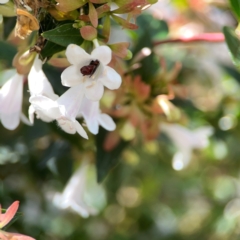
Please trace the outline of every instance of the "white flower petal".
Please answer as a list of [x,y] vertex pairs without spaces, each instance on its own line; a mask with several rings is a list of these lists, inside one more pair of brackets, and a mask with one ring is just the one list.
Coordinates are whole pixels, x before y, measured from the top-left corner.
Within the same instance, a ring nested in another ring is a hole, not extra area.
[[57,100],[58,105],[62,107],[63,108],[60,108],[65,110],[61,111],[63,115],[64,115],[68,118],[72,119],[76,118],[76,117],[79,112],[79,108],[80,110],[82,100],[84,95],[84,89],[82,84],[75,86],[68,89],[64,94],[60,96]]
[[91,215],[98,213],[98,209],[102,209],[106,204],[106,200],[105,193],[103,187],[96,183],[96,173],[93,165],[90,166],[88,162],[84,160],[78,169],[73,175],[70,179],[65,188],[62,194],[57,193],[54,197],[53,202],[57,207],[65,209],[70,208],[76,212],[80,215],[85,218]]
[[83,138],[88,139],[88,137],[85,130],[83,128],[78,121],[75,121],[74,123],[76,130]]
[[111,67],[107,66],[106,65],[104,71],[99,81],[100,81],[104,84],[103,85],[112,90],[117,89],[119,88],[122,82],[121,76],[113,69]]
[[180,151],[175,153],[172,160],[172,165],[174,169],[178,171],[182,170],[187,167],[191,159],[192,151],[191,149],[186,149],[185,151],[181,151],[180,153]]
[[76,129],[74,125],[74,122],[69,119],[62,117],[58,119],[57,120],[57,121],[59,125],[62,129],[63,130],[68,133],[70,134],[74,134],[76,133]]
[[109,115],[105,114],[100,114],[98,118],[99,124],[104,128],[109,131],[112,131],[116,129],[116,125],[112,118]]
[[194,148],[201,149],[202,149],[208,146],[209,142],[208,137],[210,137],[213,133],[213,128],[208,126],[204,126],[206,127],[201,127],[193,131],[193,135],[195,136],[194,140],[195,140],[193,143]]
[[4,127],[10,130],[13,130],[19,125],[20,121],[21,109],[22,105],[23,89],[23,75],[15,74],[10,80],[5,83],[0,91],[1,98],[0,107],[0,115],[2,123]]
[[87,126],[88,128],[91,133],[95,135],[98,134],[99,130],[99,125],[97,119],[91,119],[87,121],[86,120]]
[[54,92],[52,87],[46,76],[42,70],[42,61],[40,60],[38,54],[35,58],[33,65],[28,76],[28,84],[31,96],[32,95],[43,95],[48,97],[54,100],[58,98],[58,97]]
[[23,123],[27,125],[32,126],[33,125],[31,121],[29,121],[29,119],[22,113],[21,112],[20,118]]
[[99,81],[93,81],[89,79],[89,80],[86,81],[85,86],[85,94],[87,98],[93,101],[97,101],[101,99],[103,95],[104,91],[104,89],[103,84]]
[[89,130],[92,134],[97,134],[99,129],[99,125],[97,119],[98,119],[99,111],[99,101],[92,101],[84,97],[82,103],[80,110],[80,113],[84,118],[86,122],[87,126]]
[[57,118],[61,117],[61,112],[60,114],[59,108],[57,103],[51,99],[48,98],[44,96],[39,95],[41,96],[34,96],[30,97],[29,101],[33,106],[40,116],[42,111],[42,114],[53,120]]
[[32,104],[31,106],[30,104],[28,111],[29,119],[32,124],[34,123],[34,117],[35,109]]
[[84,97],[82,101],[82,102],[81,106],[80,111],[86,121],[90,120],[94,118],[97,119],[99,112],[99,101],[92,101],[85,97]]
[[94,60],[99,60],[102,64],[106,65],[110,62],[112,57],[112,53],[111,49],[107,46],[101,46],[96,48],[92,51],[91,56],[93,59]]
[[203,127],[197,130],[193,131],[190,130],[178,124],[170,124],[162,123],[160,127],[162,131],[163,132],[167,134],[174,144],[178,150],[178,152],[174,155],[173,162],[173,166],[175,170],[180,170],[186,167],[189,163],[191,159],[192,150],[195,149],[201,149],[207,146],[206,144],[207,138],[210,134],[210,131],[208,127]]
[[66,55],[69,62],[74,65],[81,65],[83,66],[90,63],[91,59],[90,55],[82,48],[74,44],[69,44],[66,50]]
[[80,67],[77,65],[74,65],[70,66],[63,71],[61,75],[62,83],[62,85],[69,87],[72,87],[82,83],[84,78],[80,71],[81,65]]
[[6,129],[10,130],[13,130],[17,128],[20,122],[20,112],[13,112],[9,114],[5,113],[3,114],[2,112],[1,117],[2,124]]

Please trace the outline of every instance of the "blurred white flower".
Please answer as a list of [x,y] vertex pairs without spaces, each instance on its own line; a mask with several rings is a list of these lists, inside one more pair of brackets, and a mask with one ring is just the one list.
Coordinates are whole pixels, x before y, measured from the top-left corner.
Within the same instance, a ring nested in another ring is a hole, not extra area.
[[78,121],[76,121],[76,117],[79,111],[84,92],[83,92],[80,85],[78,85],[69,89],[55,101],[49,98],[42,95],[32,96],[29,100],[35,111],[40,118],[47,118],[51,121],[56,120],[61,128],[66,132],[70,134],[74,134],[77,132],[84,138],[89,139],[85,131]]
[[65,86],[72,87],[81,84],[84,91],[86,97],[91,100],[96,101],[100,100],[103,95],[104,90],[104,86],[112,90],[119,88],[122,82],[121,77],[116,71],[107,65],[111,60],[111,56],[112,52],[110,48],[106,46],[100,46],[94,49],[90,56],[86,51],[80,47],[71,43],[66,50],[66,55],[69,61],[72,65],[65,69],[61,75],[62,83]]
[[173,168],[176,170],[181,170],[188,166],[189,163],[191,159],[192,151],[194,149],[202,149],[208,146],[209,142],[208,137],[212,135],[213,131],[212,127],[208,126],[201,127],[192,131],[178,124],[170,124],[162,123],[160,126],[161,131],[165,133],[170,138],[177,149],[177,151],[174,155],[172,162]]
[[8,0],[0,0],[0,4],[4,4],[10,1]]
[[226,204],[226,205],[224,209],[224,216],[228,218],[229,219],[231,219],[236,218],[240,216],[240,198],[235,198],[231,200]]
[[88,128],[91,133],[96,135],[97,134],[98,134],[99,129],[99,125],[100,125],[104,128],[109,131],[111,131],[115,130],[116,126],[116,125],[110,116],[101,112],[99,106],[99,101],[92,101],[84,97],[82,103],[81,110],[80,108],[80,113],[84,118],[86,122]]
[[24,123],[31,125],[30,124],[27,119],[22,113],[22,108],[23,90],[23,86],[24,76],[17,73],[9,79],[2,87],[0,91],[0,118],[2,123],[4,127],[10,130],[12,130],[16,129],[20,122],[20,118]]
[[[29,73],[28,78],[28,85],[31,96],[43,95],[53,100],[56,100],[59,96],[55,94],[51,85],[47,78],[42,69],[42,62],[39,58],[38,54],[35,58],[33,65]],[[53,119],[44,114],[45,113],[34,108],[35,107],[31,104],[29,107],[29,118],[31,123],[35,122],[34,121],[34,113],[36,113],[37,117],[38,118],[46,122],[50,122],[54,120]]]
[[83,162],[78,169],[73,175],[70,179],[62,193],[56,193],[54,197],[53,202],[56,206],[63,209],[70,208],[76,212],[80,215],[85,218],[89,217],[90,215],[94,215],[106,205],[106,199],[105,192],[102,186],[97,184],[96,179],[95,168],[91,163],[90,165],[87,161],[83,161]]

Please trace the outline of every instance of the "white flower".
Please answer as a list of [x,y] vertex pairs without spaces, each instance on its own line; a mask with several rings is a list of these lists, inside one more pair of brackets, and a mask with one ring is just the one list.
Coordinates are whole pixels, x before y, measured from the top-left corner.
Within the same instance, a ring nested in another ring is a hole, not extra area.
[[101,186],[96,183],[95,169],[93,165],[88,164],[85,160],[78,169],[70,179],[62,193],[58,193],[54,196],[53,203],[58,207],[63,209],[70,208],[76,212],[80,215],[85,218],[89,217],[90,215],[94,215],[98,213],[98,209],[103,208],[106,203],[106,198],[104,190]]
[[165,124],[161,124],[160,128],[162,132],[166,133],[173,142],[177,149],[177,151],[174,155],[173,160],[173,168],[176,170],[181,170],[186,167],[189,163],[191,159],[192,151],[194,149],[202,149],[208,146],[208,137],[212,135],[213,131],[213,130],[210,126],[201,127],[197,129],[192,131],[180,125],[176,124],[169,124],[163,123]]
[[10,0],[0,0],[0,4],[4,4],[8,2]]
[[52,99],[52,100],[56,100],[58,97],[59,96],[55,94],[51,85],[47,78],[42,69],[42,62],[39,58],[39,55],[36,55],[33,65],[29,73],[28,78],[28,84],[31,96],[34,95],[43,95]]
[[[58,99],[58,95],[55,94],[51,85],[47,78],[42,69],[42,62],[39,58],[38,54],[35,58],[33,65],[29,73],[28,78],[28,83],[29,89],[31,96],[35,96],[42,95],[51,99],[51,100],[55,100]],[[54,120],[50,117],[44,114],[45,113],[34,108],[35,107],[31,104],[29,108],[29,118],[31,123],[35,122],[34,121],[34,113],[36,113],[37,117],[46,122],[50,122]]]
[[7,81],[2,87],[0,91],[0,115],[1,121],[4,127],[10,130],[12,130],[16,129],[19,124],[21,119],[27,124],[29,124],[26,117],[22,114],[21,107],[22,109],[23,90],[23,86],[24,76],[17,73]]
[[82,103],[81,110],[80,108],[80,113],[84,118],[86,122],[88,128],[91,133],[96,135],[98,133],[99,129],[99,125],[100,125],[104,128],[109,131],[111,131],[115,130],[116,126],[116,125],[110,116],[101,112],[99,108],[99,101],[92,101],[84,97]]
[[119,74],[113,69],[107,65],[111,60],[111,55],[112,53],[110,48],[106,46],[102,46],[95,48],[92,52],[90,56],[85,50],[78,46],[70,43],[66,50],[66,55],[69,61],[72,65],[65,69],[61,75],[62,83],[65,86],[71,87],[76,85],[83,84],[84,91],[87,98],[94,101],[100,100],[103,95],[104,90],[104,86],[112,90],[119,88],[121,84],[121,78]]
[[40,118],[45,117],[49,118],[51,120],[56,120],[61,128],[66,132],[70,134],[74,134],[77,132],[84,138],[88,139],[87,135],[85,131],[78,121],[75,119],[80,109],[81,103],[83,97],[83,93],[80,85],[78,85],[69,89],[55,101],[49,98],[42,95],[32,96],[29,100],[35,110],[40,117]]

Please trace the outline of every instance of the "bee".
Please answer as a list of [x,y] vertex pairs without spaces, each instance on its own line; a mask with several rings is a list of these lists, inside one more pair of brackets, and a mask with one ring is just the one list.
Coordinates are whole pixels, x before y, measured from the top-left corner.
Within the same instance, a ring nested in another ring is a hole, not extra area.
[[35,16],[34,16],[27,11],[22,9],[17,8],[17,22],[15,30],[15,35],[22,39],[25,39],[31,32],[39,29],[39,25],[38,21]]
[[84,76],[89,75],[90,78],[95,72],[100,64],[101,63],[97,60],[91,60],[90,64],[86,66],[83,66],[80,70],[80,71],[83,75]]

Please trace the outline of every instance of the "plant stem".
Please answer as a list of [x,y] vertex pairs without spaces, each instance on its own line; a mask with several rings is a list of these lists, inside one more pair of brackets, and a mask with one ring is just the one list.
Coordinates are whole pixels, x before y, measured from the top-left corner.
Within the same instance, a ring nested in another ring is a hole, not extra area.
[[154,42],[154,46],[155,46],[168,43],[184,43],[201,42],[215,42],[213,43],[220,42],[224,42],[225,40],[225,38],[223,34],[221,33],[205,33],[194,36],[188,37],[182,37],[173,39],[169,39],[157,41]]

